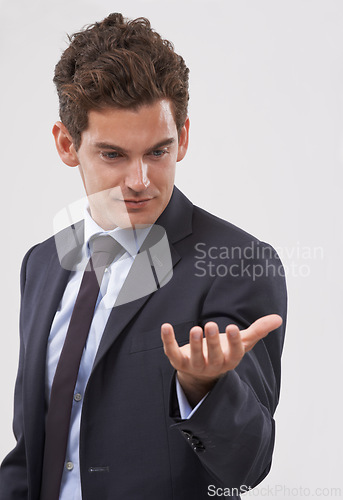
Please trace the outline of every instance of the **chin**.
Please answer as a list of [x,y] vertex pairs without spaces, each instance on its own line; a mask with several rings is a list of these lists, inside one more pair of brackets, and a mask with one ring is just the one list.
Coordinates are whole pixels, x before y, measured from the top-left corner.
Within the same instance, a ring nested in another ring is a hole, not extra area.
[[145,207],[145,209],[135,209],[126,207],[121,203],[116,202],[112,204],[108,204],[99,208],[97,212],[99,216],[98,219],[104,224],[98,224],[105,229],[111,229],[117,227],[124,228],[122,229],[138,226],[153,225],[162,212],[161,207]]
[[147,215],[139,214],[129,214],[129,220],[130,218],[129,224],[131,227],[138,226],[143,226],[150,225],[154,224],[158,216],[155,216],[151,214]]

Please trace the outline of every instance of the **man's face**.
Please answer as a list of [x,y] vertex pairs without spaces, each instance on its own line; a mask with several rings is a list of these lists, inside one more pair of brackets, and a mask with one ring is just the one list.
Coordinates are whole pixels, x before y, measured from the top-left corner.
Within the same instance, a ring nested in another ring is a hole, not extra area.
[[176,162],[183,158],[187,150],[189,121],[187,119],[179,138],[169,99],[165,99],[141,107],[136,110],[121,110],[110,108],[99,111],[90,111],[88,128],[82,132],[80,149],[75,153],[89,202],[92,218],[104,229],[111,229],[117,226],[127,227],[154,223],[168,204],[173,190]]

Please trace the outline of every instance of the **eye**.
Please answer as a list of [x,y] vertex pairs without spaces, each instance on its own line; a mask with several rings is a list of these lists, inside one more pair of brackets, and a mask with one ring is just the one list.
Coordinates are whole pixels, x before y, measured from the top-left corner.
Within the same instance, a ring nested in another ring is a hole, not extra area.
[[166,150],[153,150],[151,153],[152,156],[156,158],[158,158],[162,157],[169,152]]
[[114,151],[111,152],[102,152],[100,153],[103,158],[111,160],[115,159],[121,156],[116,152]]

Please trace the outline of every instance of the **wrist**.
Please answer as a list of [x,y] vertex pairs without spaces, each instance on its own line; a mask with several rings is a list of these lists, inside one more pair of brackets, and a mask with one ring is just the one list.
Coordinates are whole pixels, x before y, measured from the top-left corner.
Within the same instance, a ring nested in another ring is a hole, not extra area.
[[214,386],[217,381],[218,381],[219,377],[194,377],[194,376],[184,372],[177,371],[177,377],[179,382],[188,401],[193,408],[199,403]]

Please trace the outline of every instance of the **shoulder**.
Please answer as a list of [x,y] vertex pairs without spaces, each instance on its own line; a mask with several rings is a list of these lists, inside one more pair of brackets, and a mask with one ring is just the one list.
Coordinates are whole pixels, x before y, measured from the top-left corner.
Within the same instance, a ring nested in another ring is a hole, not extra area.
[[47,239],[34,245],[28,250],[24,256],[22,263],[22,270],[26,268],[30,264],[37,259],[41,260],[41,259],[45,260],[45,257],[49,258],[54,252],[55,248],[55,239],[53,235]]
[[45,240],[36,244],[29,249],[23,258],[22,267],[23,268],[30,266],[36,262],[39,262],[41,266],[44,266],[44,263],[49,261],[51,257],[56,253],[56,249],[55,236],[51,236]]
[[195,262],[195,266],[200,272],[201,277],[210,272],[214,278],[222,277],[230,281],[234,281],[236,286],[243,283],[250,283],[249,287],[253,285],[267,289],[274,286],[284,294],[285,284],[285,271],[277,252],[270,244],[260,240],[242,229],[194,205],[193,216],[192,252]]
[[67,256],[67,257],[76,250],[78,251],[83,242],[83,221],[80,221],[66,228],[63,229],[54,235],[39,243],[30,248],[24,257],[22,265],[22,273],[27,271],[25,269],[38,268],[42,271],[47,266],[52,258],[58,258],[60,262]]
[[201,237],[206,244],[211,244],[224,245],[230,247],[238,246],[243,248],[248,247],[266,246],[272,248],[269,244],[260,240],[256,237],[239,227],[225,220],[214,215],[199,207],[194,206],[193,215],[193,229],[194,233],[198,238]]
[[51,237],[46,240],[31,247],[26,253],[24,257],[21,265],[20,278],[20,287],[22,295],[23,293],[25,284],[29,276],[33,273],[35,273],[37,268],[42,269],[50,262],[51,255],[53,255],[54,249],[54,237]]
[[188,225],[188,229],[185,239],[179,239],[178,245],[185,248],[188,252],[191,247],[199,258],[199,253],[205,258],[218,260],[218,255],[222,261],[228,259],[233,260],[237,259],[241,261],[246,260],[250,262],[271,262],[277,265],[281,265],[279,257],[276,251],[270,244],[260,240],[255,236],[251,234],[239,227],[195,205],[179,190],[175,189],[174,198],[174,206],[177,205],[178,212],[173,211],[173,224],[176,224],[179,229]]

